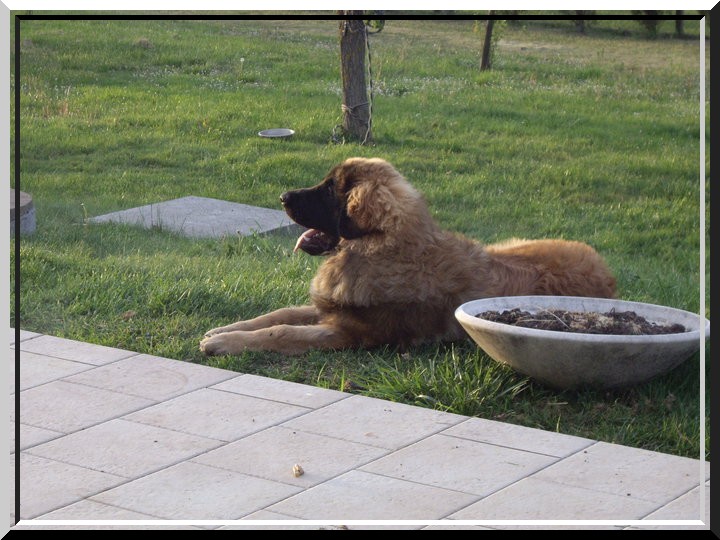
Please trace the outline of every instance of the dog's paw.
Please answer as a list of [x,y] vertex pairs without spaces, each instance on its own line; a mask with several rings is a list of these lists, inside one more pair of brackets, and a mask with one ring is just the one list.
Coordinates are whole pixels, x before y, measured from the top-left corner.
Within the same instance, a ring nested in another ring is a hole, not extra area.
[[212,356],[228,354],[222,340],[220,339],[221,334],[213,335],[208,333],[204,339],[200,343],[199,347],[202,352],[208,356]]
[[207,331],[204,335],[205,339],[215,335],[223,333],[227,331],[224,327],[218,327]]

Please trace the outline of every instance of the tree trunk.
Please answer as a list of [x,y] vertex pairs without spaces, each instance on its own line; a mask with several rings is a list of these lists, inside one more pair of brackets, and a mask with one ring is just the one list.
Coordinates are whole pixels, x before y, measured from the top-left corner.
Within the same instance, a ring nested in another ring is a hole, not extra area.
[[[684,21],[685,20],[678,18],[675,22],[676,33],[678,37],[684,37]],[[683,14],[683,10],[676,10],[676,15],[680,18]]]
[[[343,93],[342,109],[343,113],[343,127],[347,135],[363,144],[372,142],[370,106],[367,90],[365,72],[366,39],[365,24],[362,19],[346,19],[339,22],[340,38],[341,70]],[[362,15],[363,11],[339,11],[339,15]]]
[[491,66],[491,57],[492,33],[494,22],[493,18],[487,21],[485,37],[482,56],[480,69],[483,70],[489,69]]

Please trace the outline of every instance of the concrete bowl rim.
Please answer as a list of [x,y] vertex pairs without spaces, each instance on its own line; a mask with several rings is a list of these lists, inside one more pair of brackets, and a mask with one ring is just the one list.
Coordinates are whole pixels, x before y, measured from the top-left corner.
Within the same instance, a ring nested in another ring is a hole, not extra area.
[[[704,318],[705,324],[705,338],[710,339],[710,321],[696,313],[664,305],[616,299],[568,296],[536,295],[538,296],[508,296],[483,298],[465,302],[455,310],[455,317],[463,327],[468,326],[497,334],[521,336],[546,340],[577,342],[623,344],[664,344],[696,341],[700,341],[700,329],[698,328],[681,333],[653,335],[619,335],[576,333],[526,328],[490,321],[476,317],[477,314],[493,308],[497,309],[496,304],[520,304],[512,306],[532,311],[532,308],[571,309],[578,311],[576,307],[564,308],[560,306],[579,301],[607,306],[606,310],[612,307],[623,311],[647,308],[655,310],[665,310],[670,314],[696,318],[699,324]],[[502,306],[498,309],[513,309]],[[525,304],[539,304],[534,306],[529,306]]]

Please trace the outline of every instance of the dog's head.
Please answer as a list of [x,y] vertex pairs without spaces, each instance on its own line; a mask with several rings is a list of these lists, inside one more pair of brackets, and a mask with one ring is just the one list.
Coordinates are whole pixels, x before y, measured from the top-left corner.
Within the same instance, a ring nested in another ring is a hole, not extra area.
[[309,229],[298,240],[294,250],[300,249],[312,255],[327,254],[333,252],[341,239],[352,240],[372,235],[392,235],[398,233],[415,213],[414,209],[420,205],[424,207],[421,196],[400,174],[392,165],[381,159],[351,158],[334,167],[320,183],[314,187],[285,192],[280,196],[281,202],[290,219]]

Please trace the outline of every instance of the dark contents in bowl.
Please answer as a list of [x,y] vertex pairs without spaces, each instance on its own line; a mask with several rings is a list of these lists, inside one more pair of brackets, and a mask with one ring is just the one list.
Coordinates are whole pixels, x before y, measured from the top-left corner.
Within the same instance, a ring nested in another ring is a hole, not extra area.
[[562,310],[543,310],[533,313],[516,309],[500,311],[487,311],[477,314],[476,317],[490,321],[528,328],[555,331],[592,334],[619,335],[652,335],[682,333],[687,331],[684,326],[676,323],[664,325],[651,322],[631,311],[617,312],[613,310],[604,313],[592,312],[577,312]]

